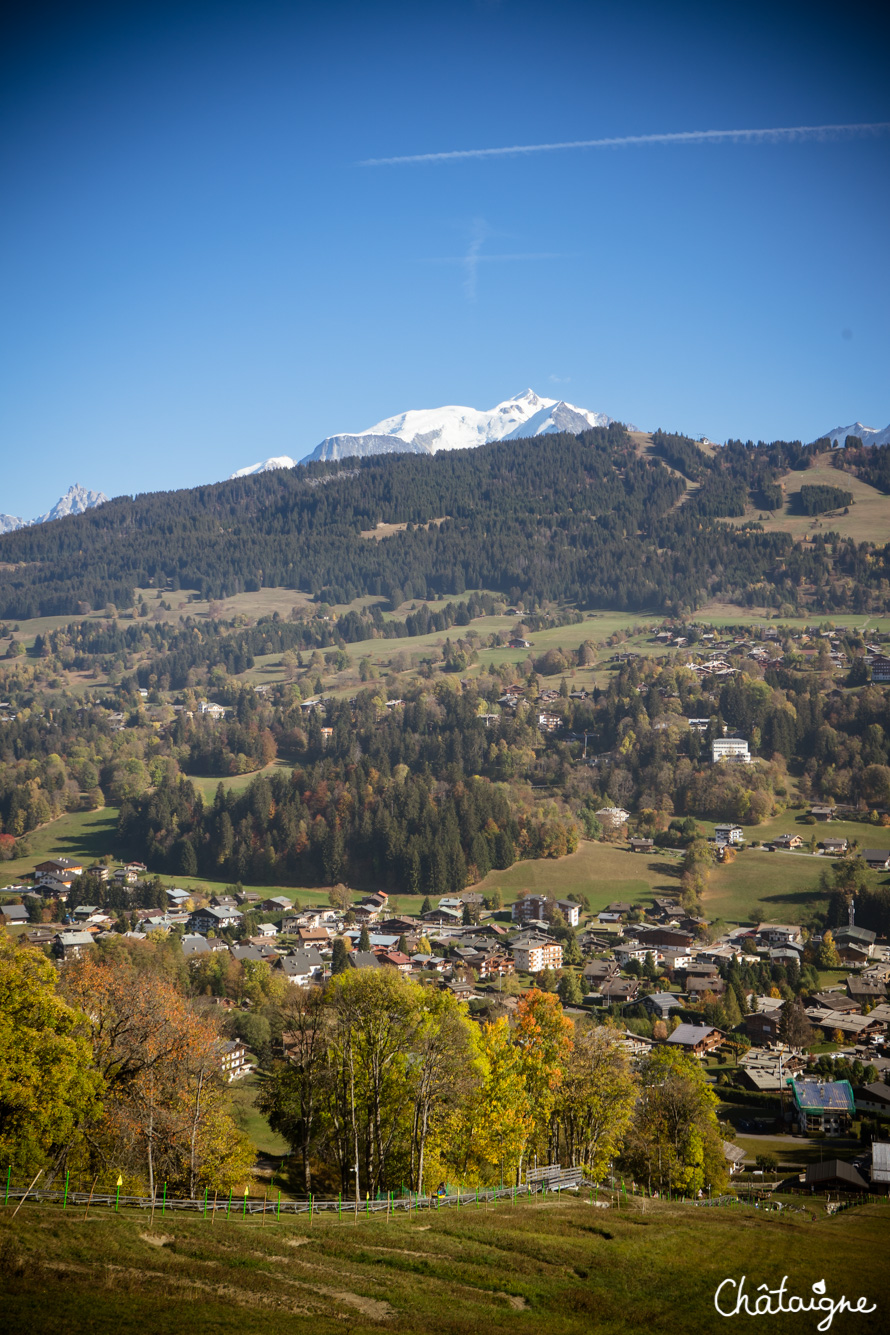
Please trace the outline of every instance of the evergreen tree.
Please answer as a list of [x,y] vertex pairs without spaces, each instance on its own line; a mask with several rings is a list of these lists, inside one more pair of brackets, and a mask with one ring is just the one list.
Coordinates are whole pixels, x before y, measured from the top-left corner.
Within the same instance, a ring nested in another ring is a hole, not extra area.
[[332,974],[337,974],[346,970],[348,966],[348,951],[345,940],[341,936],[334,939],[331,970]]
[[368,931],[367,925],[363,923],[360,934],[357,950],[364,952],[370,951],[371,947],[370,937]]

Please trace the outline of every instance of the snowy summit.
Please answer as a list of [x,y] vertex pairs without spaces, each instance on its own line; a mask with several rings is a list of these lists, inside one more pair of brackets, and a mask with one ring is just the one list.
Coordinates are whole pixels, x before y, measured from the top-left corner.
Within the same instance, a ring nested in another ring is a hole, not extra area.
[[306,460],[328,460],[354,456],[390,452],[436,453],[441,450],[472,448],[486,443],[565,431],[576,433],[594,426],[607,426],[613,420],[605,414],[589,412],[558,400],[543,398],[529,390],[486,411],[451,405],[433,409],[411,410],[386,419],[358,433],[332,436],[323,441],[307,456]]
[[108,502],[108,498],[103,492],[90,490],[74,483],[49,511],[28,521],[16,516],[0,514],[0,533],[15,531],[33,524],[38,524],[73,515],[77,515]]
[[890,444],[890,424],[882,430],[865,426],[861,422],[857,421],[849,426],[835,428],[824,434],[836,445],[843,447],[847,436],[852,436],[860,438],[864,446],[881,446]]
[[[434,454],[441,450],[472,448],[492,442],[566,431],[576,434],[591,427],[606,427],[614,420],[605,414],[592,412],[558,400],[540,397],[530,389],[485,411],[453,404],[433,409],[410,410],[388,418],[359,432],[328,436],[301,461],[333,460],[393,453]],[[237,470],[231,477],[239,477],[280,467],[292,467],[294,461],[285,456]]]

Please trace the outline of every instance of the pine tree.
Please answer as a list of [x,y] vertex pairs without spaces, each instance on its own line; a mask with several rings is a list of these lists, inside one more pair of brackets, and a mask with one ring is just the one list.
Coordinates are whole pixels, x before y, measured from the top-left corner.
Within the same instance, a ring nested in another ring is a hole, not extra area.
[[370,937],[368,932],[367,925],[363,924],[360,935],[358,945],[358,950],[364,952],[370,951],[371,947]]
[[341,936],[334,939],[333,947],[331,971],[333,975],[345,971],[348,966],[348,951],[345,941]]

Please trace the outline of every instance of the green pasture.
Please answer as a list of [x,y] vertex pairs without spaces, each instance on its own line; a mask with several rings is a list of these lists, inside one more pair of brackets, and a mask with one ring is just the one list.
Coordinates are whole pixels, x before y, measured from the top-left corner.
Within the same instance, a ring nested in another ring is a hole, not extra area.
[[269,1155],[282,1156],[289,1153],[289,1145],[283,1137],[271,1129],[267,1117],[255,1106],[259,1087],[255,1075],[249,1075],[230,1084],[228,1090],[231,1108],[234,1119],[240,1128],[249,1138],[259,1153]]
[[[582,841],[575,853],[563,858],[519,861],[507,870],[492,872],[474,888],[487,895],[498,887],[506,905],[527,892],[551,894],[560,899],[575,893],[586,895],[594,914],[616,899],[644,905],[653,895],[679,892],[680,855],[667,849],[636,855],[621,844]],[[745,848],[731,864],[713,866],[704,902],[706,915],[733,923],[754,924],[763,920],[807,922],[827,908],[827,898],[819,887],[820,873],[830,865],[830,859],[802,853],[788,853]],[[9,885],[33,870],[36,863],[49,856],[77,857],[87,862],[118,852],[116,840],[117,809],[108,807],[100,811],[67,814],[27,836],[33,851],[28,857],[0,864],[0,880]],[[864,825],[837,822],[813,827],[796,826],[793,814],[745,831],[748,835],[763,839],[780,828],[818,833],[850,828],[857,831],[861,847],[886,842],[887,832]],[[245,886],[267,896],[283,893],[303,907],[327,903],[328,887],[276,886]],[[164,882],[208,894],[223,891],[227,881],[165,873]],[[419,914],[424,895],[397,895],[391,898],[397,912]],[[207,801],[213,797],[219,778],[197,779]],[[222,782],[241,791],[254,776],[245,774]],[[699,822],[709,834],[713,823]],[[875,883],[881,882],[881,873],[871,874]]]
[[[579,1196],[424,1211],[410,1216],[326,1216],[218,1221],[157,1211],[152,1225],[147,1212],[73,1209],[27,1203],[14,1219],[11,1206],[0,1210],[0,1287],[4,1328],[28,1335],[111,1335],[138,1330],[146,1335],[184,1331],[272,1335],[354,1333],[388,1330],[403,1335],[498,1335],[623,1335],[644,1330],[660,1335],[714,1331],[714,1291],[727,1278],[775,1288],[788,1275],[788,1292],[808,1296],[821,1280],[832,1298],[865,1296],[875,1311],[837,1317],[833,1331],[875,1335],[887,1329],[886,1250],[890,1234],[890,1206],[879,1202],[827,1217],[822,1202],[790,1200],[797,1210],[773,1214],[742,1205],[705,1208],[632,1198],[620,1207],[597,1208],[585,1191]],[[787,1315],[761,1321],[766,1333],[800,1333],[815,1329],[815,1316]]]
[[116,848],[116,833],[118,810],[111,806],[97,811],[68,813],[28,834],[27,839],[32,851],[28,856],[0,863],[0,882],[8,884],[18,881],[33,870],[36,864],[50,857],[63,857],[82,860],[88,864],[108,853],[114,855]]

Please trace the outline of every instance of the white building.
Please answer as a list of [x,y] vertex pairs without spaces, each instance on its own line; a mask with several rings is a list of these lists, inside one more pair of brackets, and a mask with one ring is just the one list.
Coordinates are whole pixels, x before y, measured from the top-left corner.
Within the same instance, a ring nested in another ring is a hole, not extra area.
[[562,964],[562,947],[559,943],[543,938],[527,938],[521,942],[517,941],[512,948],[515,966],[518,971],[533,974],[548,968],[559,969]]
[[713,764],[727,761],[749,763],[752,759],[749,753],[749,745],[746,740],[738,738],[716,738],[711,742],[712,760]]
[[715,825],[714,837],[717,843],[740,845],[744,842],[744,833],[741,826],[729,824]]

